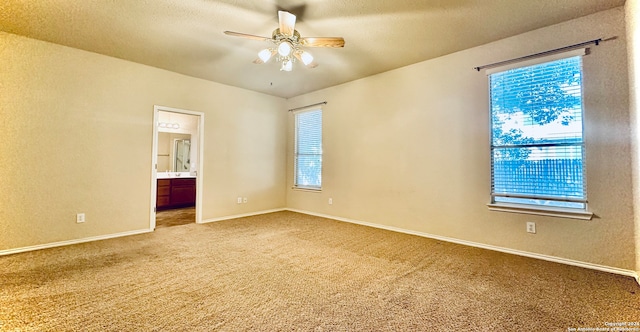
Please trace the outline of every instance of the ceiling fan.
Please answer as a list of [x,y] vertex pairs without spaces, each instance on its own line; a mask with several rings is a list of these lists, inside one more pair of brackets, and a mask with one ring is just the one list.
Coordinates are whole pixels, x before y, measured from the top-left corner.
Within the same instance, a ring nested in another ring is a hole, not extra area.
[[344,47],[346,41],[341,37],[301,37],[299,33],[295,28],[296,16],[286,11],[278,11],[279,23],[279,27],[274,30],[271,37],[265,37],[242,33],[229,31],[223,31],[227,35],[262,41],[269,41],[273,43],[273,46],[262,50],[258,53],[258,57],[253,63],[260,64],[265,63],[275,56],[276,61],[281,63],[280,71],[292,71],[294,61],[301,61],[306,67],[314,68],[318,65],[313,62],[313,56],[308,52],[302,49],[302,47]]

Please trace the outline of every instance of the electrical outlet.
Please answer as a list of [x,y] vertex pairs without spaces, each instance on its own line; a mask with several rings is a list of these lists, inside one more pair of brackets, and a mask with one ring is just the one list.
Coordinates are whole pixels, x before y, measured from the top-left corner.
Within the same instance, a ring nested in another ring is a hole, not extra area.
[[328,200],[328,204],[331,205],[333,204],[333,202],[332,198],[329,198]]
[[78,213],[76,216],[76,222],[79,223],[84,223],[85,221],[85,214],[83,213]]
[[242,203],[247,203],[248,201],[248,200],[245,196],[242,200]]
[[527,222],[526,225],[526,229],[528,233],[531,233],[535,234],[536,232],[536,226],[535,222]]
[[243,201],[242,197],[237,197],[237,204],[241,204]]

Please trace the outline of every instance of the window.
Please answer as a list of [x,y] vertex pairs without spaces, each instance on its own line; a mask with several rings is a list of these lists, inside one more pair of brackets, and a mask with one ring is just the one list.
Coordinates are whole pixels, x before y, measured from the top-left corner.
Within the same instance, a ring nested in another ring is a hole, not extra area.
[[582,56],[573,56],[567,58],[495,73],[489,75],[492,134],[491,148],[492,166],[492,203],[501,204],[505,203],[531,207],[586,209],[586,192],[584,158],[582,94]]
[[295,114],[295,187],[298,188],[320,190],[322,182],[322,110],[316,109]]

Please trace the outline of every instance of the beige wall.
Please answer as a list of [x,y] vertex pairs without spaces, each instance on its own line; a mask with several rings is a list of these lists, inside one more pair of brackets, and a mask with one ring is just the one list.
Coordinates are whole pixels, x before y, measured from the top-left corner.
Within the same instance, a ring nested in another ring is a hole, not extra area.
[[[0,32],[0,142],[0,250],[141,230],[149,227],[153,105],[160,105],[205,113],[203,220],[286,207],[464,240],[625,269],[640,271],[640,220],[635,222],[633,204],[640,201],[640,194],[633,195],[632,169],[638,169],[637,135],[631,140],[630,116],[637,131],[637,88],[629,96],[626,37],[630,39],[630,54],[637,54],[637,0],[628,0],[625,8],[615,9],[287,100],[193,78],[134,63]],[[587,175],[590,209],[597,216],[591,221],[514,214],[488,211],[490,175],[487,77],[471,67],[593,39],[619,37],[592,49],[584,59],[585,127],[587,146]],[[293,117],[283,110],[324,101],[324,185],[321,193],[292,190]],[[525,233],[525,221],[537,222],[538,234]],[[75,213],[86,212],[87,223],[75,224]],[[630,62],[631,82],[638,80],[637,64]],[[235,204],[238,196],[248,197],[248,204]],[[111,162],[120,158],[131,160],[126,164]]]
[[[153,116],[154,104],[205,113],[203,219],[207,219],[284,207],[286,107],[283,99],[189,77],[162,70],[92,53],[0,32],[0,143],[0,250],[141,230],[149,227]],[[86,212],[86,224],[76,224],[75,216],[79,212]],[[239,194],[249,198],[248,204],[236,204],[235,199]],[[114,160],[129,160],[115,164]]]
[[[291,208],[478,243],[635,271],[634,220],[631,171],[627,65],[623,7],[593,15],[352,82],[289,99],[287,106],[291,108],[327,100],[323,115],[323,189],[321,193],[292,190],[293,116],[289,116],[288,140],[287,206]],[[490,189],[489,123],[487,77],[473,67],[594,39],[614,36],[619,38],[591,48],[591,54],[584,58],[584,76],[586,155],[589,208],[597,216],[591,221],[487,211]],[[526,221],[537,222],[537,235],[525,233]],[[333,205],[328,205],[327,198],[333,198]]]
[[636,0],[627,0],[625,4],[625,19],[627,31],[626,37],[627,41],[629,69],[630,93],[630,104],[632,137],[633,147],[633,165],[634,177],[633,181],[634,187],[634,193],[635,221],[636,227],[635,231],[636,255],[636,270],[640,275],[640,171],[640,21],[640,1]]

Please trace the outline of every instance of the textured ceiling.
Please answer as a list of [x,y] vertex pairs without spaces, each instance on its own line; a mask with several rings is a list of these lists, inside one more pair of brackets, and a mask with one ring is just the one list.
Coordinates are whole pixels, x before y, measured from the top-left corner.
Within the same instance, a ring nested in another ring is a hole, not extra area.
[[[0,0],[0,30],[165,69],[191,76],[287,98],[404,66],[618,6],[625,5],[623,0],[305,0],[85,0]],[[287,10],[299,16],[296,28],[302,36],[343,36],[346,42],[345,48],[309,48],[319,66],[311,70],[296,63],[292,72],[281,72],[278,65],[272,62],[261,65],[252,64],[258,51],[268,46],[269,42],[243,39],[222,34],[227,30],[269,37],[278,24],[277,13],[278,9]]]

